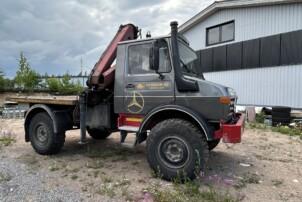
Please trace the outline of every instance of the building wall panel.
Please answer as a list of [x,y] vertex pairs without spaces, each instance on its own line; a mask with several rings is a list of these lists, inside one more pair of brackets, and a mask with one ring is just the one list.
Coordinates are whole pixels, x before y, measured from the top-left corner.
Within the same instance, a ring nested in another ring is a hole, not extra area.
[[206,48],[206,28],[229,21],[235,20],[235,40],[227,43],[232,43],[247,40],[253,39],[276,34],[298,30],[302,28],[302,3],[293,3],[295,4],[279,5],[267,6],[259,7],[241,8],[227,9],[219,11],[210,16],[205,20],[184,33],[183,33],[188,39],[191,45],[194,49],[198,50]]
[[215,72],[205,73],[204,76],[206,80],[212,81],[235,89],[239,98],[238,100],[238,104],[245,105],[268,106],[288,106],[302,109],[302,65],[289,65],[287,66],[283,66],[267,68],[260,68]]

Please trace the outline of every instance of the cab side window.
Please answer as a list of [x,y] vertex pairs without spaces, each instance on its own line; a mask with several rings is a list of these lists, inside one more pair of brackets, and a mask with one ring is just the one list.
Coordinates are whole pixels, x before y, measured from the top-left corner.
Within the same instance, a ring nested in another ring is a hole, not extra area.
[[150,43],[146,43],[148,44],[141,44],[129,46],[128,52],[129,50],[128,59],[128,73],[131,74],[140,74],[153,73],[154,71],[150,69],[150,52],[152,48],[152,44]]
[[171,66],[169,52],[168,46],[166,41],[164,40],[160,40],[159,43],[159,72],[163,72],[162,73],[166,72],[170,72],[171,70]]

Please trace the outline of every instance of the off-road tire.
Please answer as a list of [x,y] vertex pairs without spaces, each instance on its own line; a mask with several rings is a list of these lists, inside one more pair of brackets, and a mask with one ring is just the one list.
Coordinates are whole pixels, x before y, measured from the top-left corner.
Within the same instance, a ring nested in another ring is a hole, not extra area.
[[106,139],[111,133],[111,132],[105,129],[101,130],[103,129],[91,129],[87,128],[87,131],[90,136],[94,139],[99,140]]
[[217,140],[208,141],[208,145],[209,151],[213,150],[216,146],[217,147],[220,142],[221,139],[215,139]]
[[[178,179],[182,181],[186,179],[193,179],[202,172],[204,172],[206,167],[206,163],[208,159],[209,154],[208,145],[204,135],[200,130],[191,123],[185,120],[179,119],[167,119],[157,124],[152,128],[147,140],[147,159],[150,166],[157,175],[158,176],[164,178],[162,179],[171,180]],[[166,151],[163,149],[171,147],[167,142],[174,145],[174,140],[180,147],[185,149],[179,151],[186,151],[184,152],[179,152],[182,154],[181,161],[182,164],[176,165],[178,164],[170,161]]]
[[[60,151],[63,146],[65,142],[65,132],[58,133],[54,133],[53,122],[49,115],[44,112],[42,112],[35,115],[34,116],[31,120],[29,126],[29,138],[32,146],[36,152],[42,155],[47,155],[56,154]],[[43,136],[42,138],[40,137]]]

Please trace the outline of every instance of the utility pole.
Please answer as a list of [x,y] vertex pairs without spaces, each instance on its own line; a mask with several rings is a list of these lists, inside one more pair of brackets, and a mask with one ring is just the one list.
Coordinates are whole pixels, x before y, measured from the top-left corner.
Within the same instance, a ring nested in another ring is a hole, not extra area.
[[82,82],[82,86],[84,86],[84,82],[83,71],[83,63],[82,56],[80,61],[81,65],[81,72]]

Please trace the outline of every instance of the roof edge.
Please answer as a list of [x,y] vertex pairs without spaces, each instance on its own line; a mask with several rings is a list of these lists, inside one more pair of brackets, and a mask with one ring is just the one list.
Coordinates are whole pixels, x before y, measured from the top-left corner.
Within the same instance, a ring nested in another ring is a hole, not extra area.
[[302,0],[225,0],[221,1],[216,1],[211,4],[207,7],[195,15],[180,26],[179,26],[178,30],[182,33],[186,31],[195,25],[202,21],[207,17],[222,9],[233,8],[237,8],[254,7],[259,6],[276,5],[294,3],[302,3]]

